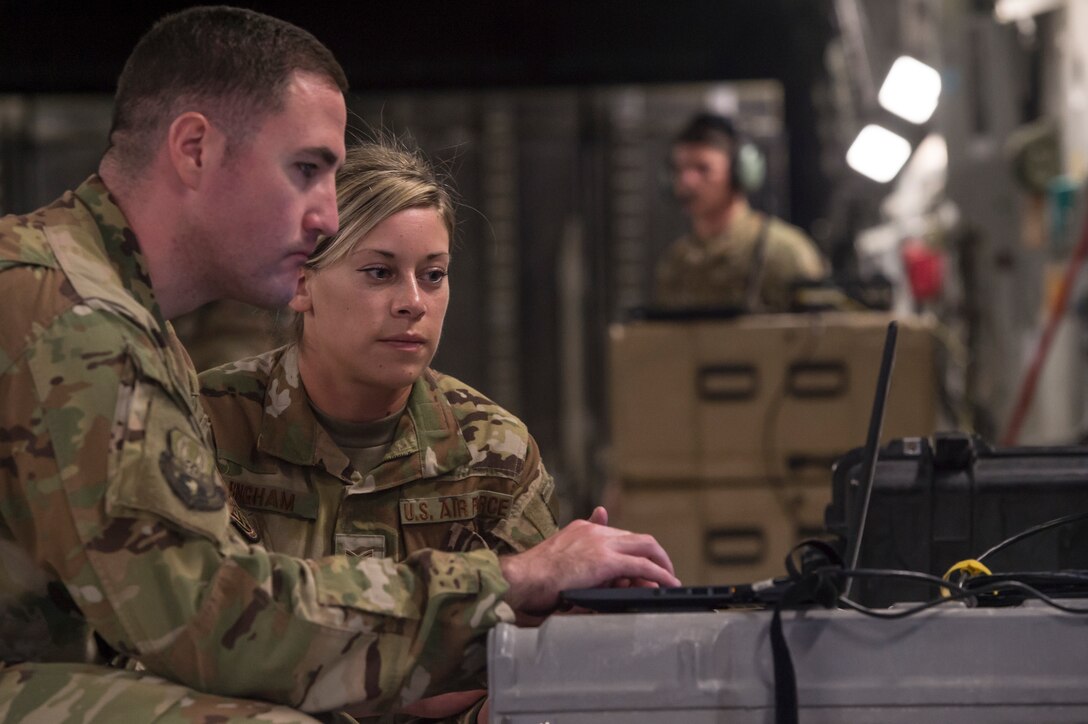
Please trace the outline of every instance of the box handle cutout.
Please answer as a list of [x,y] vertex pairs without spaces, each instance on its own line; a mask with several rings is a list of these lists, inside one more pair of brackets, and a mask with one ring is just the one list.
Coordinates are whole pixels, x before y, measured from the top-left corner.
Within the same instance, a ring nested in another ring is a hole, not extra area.
[[754,399],[759,389],[758,369],[753,365],[747,364],[704,365],[697,372],[696,382],[697,394],[700,399],[711,401],[741,401]]
[[835,361],[831,362],[795,362],[790,365],[787,371],[786,389],[789,395],[798,398],[832,398],[844,395],[848,389],[848,370],[844,362]]
[[707,563],[718,566],[730,566],[753,565],[762,562],[767,553],[767,543],[763,529],[757,528],[718,528],[707,530],[704,535],[704,559]]

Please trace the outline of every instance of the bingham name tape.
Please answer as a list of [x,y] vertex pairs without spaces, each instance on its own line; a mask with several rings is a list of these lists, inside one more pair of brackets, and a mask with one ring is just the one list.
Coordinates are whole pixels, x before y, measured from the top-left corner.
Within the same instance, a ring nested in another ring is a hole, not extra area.
[[463,494],[428,498],[404,499],[400,501],[400,519],[402,524],[420,524],[468,520],[475,518],[502,518],[508,514],[513,500],[512,495],[491,491],[481,490]]
[[233,500],[239,505],[247,509],[266,510],[311,519],[316,518],[318,503],[315,495],[310,493],[299,493],[279,488],[254,485],[232,480],[228,483]]

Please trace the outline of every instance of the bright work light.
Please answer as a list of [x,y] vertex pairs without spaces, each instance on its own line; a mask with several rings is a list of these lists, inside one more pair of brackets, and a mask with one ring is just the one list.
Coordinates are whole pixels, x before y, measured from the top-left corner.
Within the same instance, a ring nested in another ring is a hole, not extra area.
[[909,56],[901,56],[893,64],[878,94],[878,101],[883,108],[913,123],[920,124],[928,120],[936,108],[941,88],[940,74],[933,68]]
[[846,159],[848,165],[856,171],[876,181],[883,183],[893,179],[911,155],[911,144],[902,137],[878,125],[871,124],[863,128],[847,152]]

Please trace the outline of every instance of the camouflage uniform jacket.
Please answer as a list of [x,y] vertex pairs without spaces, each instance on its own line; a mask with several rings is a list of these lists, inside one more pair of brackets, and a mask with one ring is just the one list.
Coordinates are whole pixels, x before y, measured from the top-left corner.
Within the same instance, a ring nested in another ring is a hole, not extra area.
[[363,700],[372,712],[443,691],[476,685],[485,664],[485,631],[513,613],[500,599],[506,587],[493,552],[421,552],[404,563],[339,556],[304,561],[249,544],[230,525],[226,488],[216,470],[207,420],[200,406],[195,372],[155,301],[139,243],[101,181],[93,176],[76,191],[29,215],[0,218],[0,567],[0,656],[4,662],[102,662],[93,633],[118,652],[137,658],[150,671],[203,692],[264,699],[311,711],[325,711]]
[[692,235],[681,237],[668,248],[656,267],[654,302],[657,306],[669,308],[692,307],[743,307],[751,278],[757,243],[761,233],[765,235],[762,268],[757,282],[759,286],[758,297],[764,311],[789,311],[791,299],[791,283],[801,280],[820,280],[826,273],[825,264],[813,242],[799,229],[779,219],[749,209],[733,220],[725,232],[708,239],[699,239]]
[[372,470],[357,470],[314,416],[299,374],[297,345],[288,346],[201,374],[201,396],[212,423],[220,469],[242,514],[241,528],[249,528],[269,550],[310,557],[339,553],[386,556],[399,560],[426,547],[454,551],[487,547],[499,553],[522,552],[557,530],[549,504],[554,486],[542,463],[536,443],[518,419],[464,383],[428,369],[414,384],[384,459]]

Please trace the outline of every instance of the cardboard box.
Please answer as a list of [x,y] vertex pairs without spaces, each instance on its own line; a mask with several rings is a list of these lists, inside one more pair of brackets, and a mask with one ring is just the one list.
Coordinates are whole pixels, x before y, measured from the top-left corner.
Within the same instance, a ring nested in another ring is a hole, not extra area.
[[613,525],[654,536],[669,554],[678,576],[685,585],[719,585],[756,581],[785,574],[785,557],[793,546],[802,539],[821,534],[824,528],[824,511],[831,498],[831,488],[820,484],[759,480],[726,484],[638,485],[624,487],[617,503],[610,512]]
[[[616,325],[611,328],[609,375],[614,475],[626,483],[699,480],[706,481],[811,477],[829,481],[830,464],[848,450],[864,444],[889,314],[836,312],[798,315],[753,315],[725,321],[647,321]],[[900,331],[882,438],[932,435],[937,415],[937,380],[934,364],[934,322],[923,318],[900,319]]]

